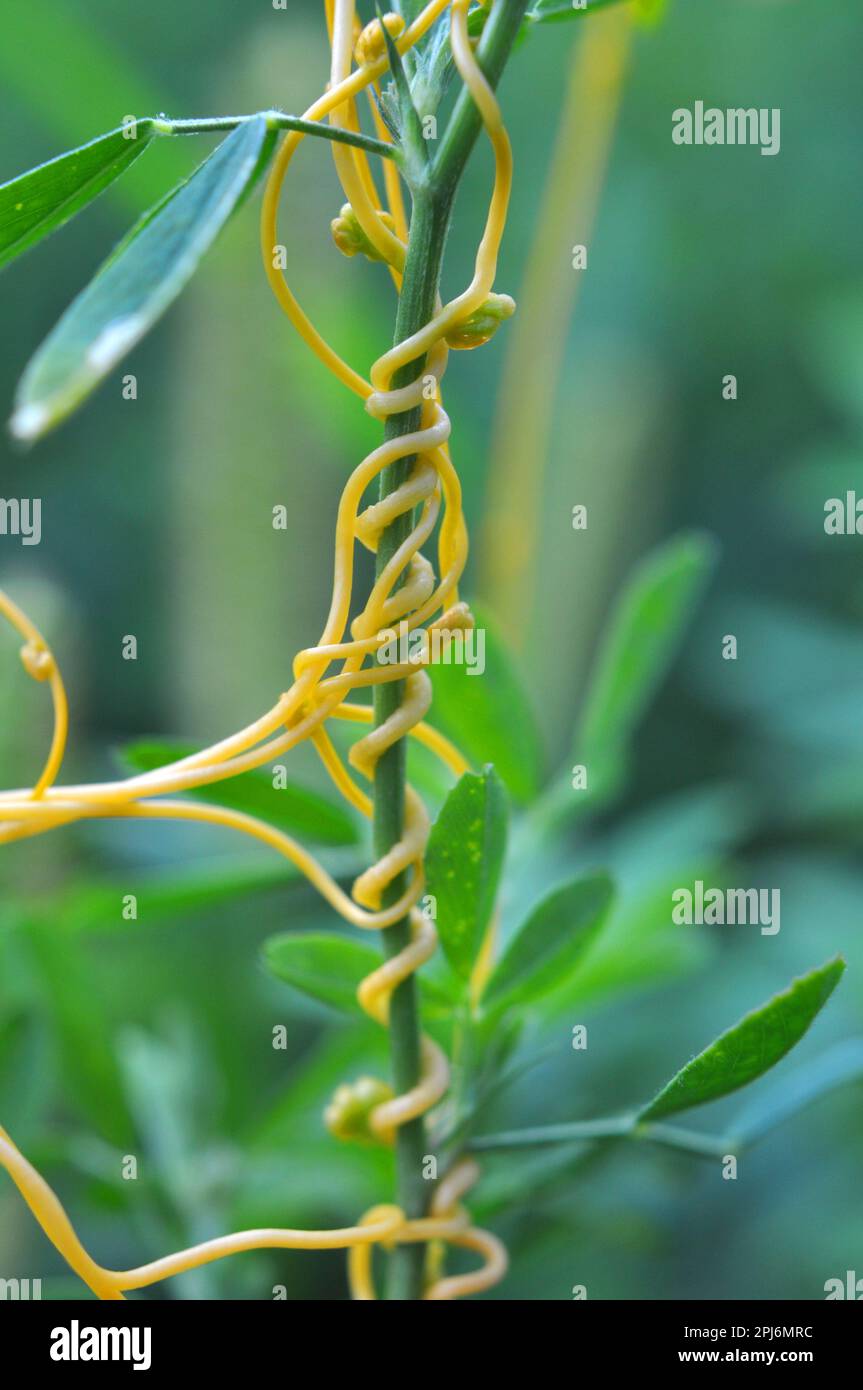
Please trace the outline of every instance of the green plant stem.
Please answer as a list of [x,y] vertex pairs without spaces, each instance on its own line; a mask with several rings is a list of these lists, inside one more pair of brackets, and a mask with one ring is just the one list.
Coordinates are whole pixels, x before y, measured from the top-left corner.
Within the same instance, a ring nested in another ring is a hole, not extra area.
[[718,1157],[740,1150],[741,1142],[730,1137],[704,1134],[677,1126],[654,1123],[638,1123],[634,1116],[622,1116],[603,1119],[560,1124],[478,1137],[470,1142],[469,1147],[474,1152],[544,1146],[553,1144],[622,1139],[644,1140],[705,1157]]
[[[413,203],[407,252],[393,342],[399,344],[422,328],[433,316],[439,284],[443,252],[457,185],[481,128],[481,117],[469,95],[463,92],[457,101],[433,168],[423,167],[412,189]],[[412,976],[393,992],[389,1019],[393,1080],[399,1094],[414,1087],[422,1071],[417,980]],[[406,754],[402,739],[385,752],[376,767],[374,787],[374,844],[376,855],[383,856],[400,840],[404,827]],[[422,1118],[399,1127],[396,1144],[397,1200],[409,1219],[425,1213],[430,1188],[423,1175],[425,1128]],[[476,55],[490,83],[496,84],[521,22],[527,0],[497,0]],[[419,1243],[397,1247],[389,1261],[387,1295],[391,1299],[404,1300],[421,1298],[425,1247]],[[412,530],[413,516],[406,514],[396,519],[381,535],[375,570],[378,576]],[[391,682],[374,687],[375,726],[381,726],[399,707],[403,698],[403,682]],[[413,454],[385,468],[380,478],[380,498],[387,497],[406,480],[415,461]],[[388,418],[384,437],[390,441],[416,431],[420,422],[419,408]],[[382,933],[384,951],[390,959],[410,942],[410,922],[406,918]],[[396,372],[391,386],[395,388],[411,383],[424,369],[423,357]],[[383,905],[394,902],[406,889],[403,875],[390,886]]]
[[394,145],[359,132],[352,131],[323,122],[310,121],[273,110],[248,115],[195,118],[172,120],[165,118],[157,118],[157,129],[164,135],[181,135],[202,134],[232,130],[260,115],[266,117],[270,129],[289,130],[358,148],[385,158],[398,159],[398,151]]
[[[482,126],[480,113],[467,89],[462,88],[436,153],[431,172],[431,182],[439,199],[452,207],[457,186]],[[484,29],[476,54],[480,67],[492,87],[496,87],[519,31],[528,0],[498,0]]]
[[529,1128],[476,1137],[470,1140],[468,1147],[475,1152],[528,1147],[541,1147],[558,1143],[567,1143],[630,1137],[633,1130],[633,1119],[628,1116],[623,1116]]
[[[446,228],[434,199],[420,193],[415,196],[394,341],[399,343],[426,324],[434,312]],[[394,991],[390,1006],[389,1024],[393,1079],[398,1094],[416,1086],[421,1070],[419,1010],[416,978],[412,975]],[[402,739],[384,752],[376,767],[374,785],[374,848],[382,858],[401,837],[404,823],[406,755]],[[422,1172],[426,1130],[421,1118],[399,1127],[396,1143],[398,1204],[410,1219],[423,1215],[429,1191]],[[416,1299],[421,1297],[424,1247],[419,1244],[398,1246],[389,1261],[387,1294],[390,1299]],[[409,513],[397,518],[381,535],[375,569],[378,575],[410,532],[413,520]],[[374,687],[375,726],[379,726],[400,707],[405,685],[399,680]],[[389,465],[380,476],[380,497],[386,497],[404,482],[414,461],[413,455]],[[381,933],[386,956],[397,955],[410,941],[410,924],[407,918]],[[387,419],[385,438],[398,438],[418,428],[418,409]],[[395,375],[394,388],[410,383],[423,368],[423,360],[409,364]],[[406,890],[403,874],[393,882],[383,900],[386,907]]]
[[633,1133],[633,1137],[687,1152],[697,1156],[715,1158],[740,1152],[743,1142],[730,1136],[704,1134],[677,1126],[651,1123],[638,1128]]

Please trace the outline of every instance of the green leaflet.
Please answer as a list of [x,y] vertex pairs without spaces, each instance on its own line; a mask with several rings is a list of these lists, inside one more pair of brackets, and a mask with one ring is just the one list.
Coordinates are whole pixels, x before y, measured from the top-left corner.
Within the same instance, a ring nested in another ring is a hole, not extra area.
[[500,960],[489,981],[484,994],[484,1002],[489,1008],[501,1004],[521,1004],[533,1001],[565,981],[571,975],[594,940],[605,920],[613,898],[613,885],[606,874],[597,874],[575,880],[554,890],[536,905]]
[[158,130],[158,122],[149,118],[119,128],[42,164],[0,186],[0,266],[4,265],[62,226],[93,200],[142,154]]
[[[267,940],[263,949],[266,966],[273,975],[313,998],[349,1014],[367,1017],[358,1002],[356,992],[361,981],[383,964],[383,956],[374,949],[350,938],[328,933],[297,932],[280,934]],[[424,1001],[435,1011],[448,1015],[453,1005],[427,981],[422,979],[421,986]]]
[[692,533],[680,535],[652,553],[639,565],[616,605],[591,678],[575,743],[574,757],[587,767],[588,783],[591,792],[615,787],[623,771],[629,739],[670,665],[714,563],[715,546],[707,536]]
[[648,1105],[638,1113],[639,1121],[654,1120],[719,1098],[748,1084],[774,1066],[803,1036],[833,991],[845,968],[845,962],[838,957],[792,982],[788,989],[772,998],[762,1007],[748,1014],[681,1069]]
[[427,892],[436,899],[436,921],[442,947],[453,970],[463,979],[468,979],[494,906],[506,845],[508,817],[506,794],[493,768],[489,766],[481,774],[465,773],[448,796],[432,829],[426,852]]
[[[359,838],[356,824],[350,813],[341,806],[296,783],[288,783],[283,787],[275,787],[268,771],[255,770],[190,791],[189,795],[196,799],[231,808],[262,819],[273,825],[321,844],[337,846],[355,844]],[[196,752],[193,745],[173,740],[145,740],[126,746],[122,751],[124,761],[136,772],[147,772]]]
[[331,934],[303,933],[285,933],[268,939],[263,949],[266,966],[273,975],[313,998],[347,1013],[364,1016],[356,997],[356,991],[360,981],[383,963],[380,953],[352,939]]
[[[433,722],[452,738],[468,759],[478,765],[490,761],[514,799],[520,803],[528,801],[537,793],[542,761],[540,740],[533,708],[507,648],[484,613],[475,608],[477,632],[473,639],[475,645],[483,635],[485,668],[481,674],[471,673],[466,665],[435,664],[429,668],[434,686]],[[480,648],[474,645],[473,656],[479,658]]]
[[28,365],[18,389],[10,430],[19,438],[32,442],[66,418],[96,387],[136,343],[140,341],[180,293],[227,220],[251,188],[273,148],[277,132],[269,130],[265,116],[257,116],[239,125],[174,193],[169,195],[129,234],[67,310]]

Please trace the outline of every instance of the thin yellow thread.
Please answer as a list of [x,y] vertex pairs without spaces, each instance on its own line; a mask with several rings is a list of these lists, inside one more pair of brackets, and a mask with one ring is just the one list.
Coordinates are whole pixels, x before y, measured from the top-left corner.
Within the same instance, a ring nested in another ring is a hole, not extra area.
[[[323,725],[328,718],[371,723],[372,711],[342,698],[358,686],[403,680],[404,700],[393,716],[352,745],[348,761],[371,783],[382,752],[409,734],[425,745],[458,776],[468,765],[451,743],[423,721],[432,694],[423,659],[404,665],[362,667],[386,639],[383,630],[404,619],[415,632],[427,624],[456,628],[473,624],[456,590],[468,554],[460,486],[447,446],[451,426],[439,390],[447,359],[446,334],[479,307],[492,289],[511,185],[511,152],[499,107],[474,57],[467,33],[468,0],[433,0],[396,42],[402,53],[415,44],[444,10],[450,7],[452,57],[481,114],[496,159],[494,189],[471,283],[461,296],[440,308],[425,328],[378,359],[367,383],[317,333],[276,269],[276,216],[282,182],[302,135],[289,132],[276,156],[265,193],[260,225],[264,267],[276,298],[308,345],[379,420],[420,406],[420,429],[379,446],[354,470],[343,491],[336,524],[334,581],[330,612],[319,644],[296,657],[293,685],[269,712],[230,738],[162,768],[114,783],[56,787],[67,731],[67,699],[57,664],[38,629],[1,591],[0,610],[26,641],[21,655],[30,676],[51,682],[55,736],[44,768],[33,789],[0,793],[0,843],[90,817],[173,818],[216,824],[254,836],[291,860],[344,919],[358,927],[381,930],[410,915],[412,938],[408,947],[376,969],[358,988],[359,1003],[374,1020],[386,1026],[392,992],[433,954],[438,939],[434,926],[415,908],[424,886],[423,859],[430,824],[419,796],[408,786],[403,833],[398,843],[356,880],[350,898],[304,848],[273,826],[231,808],[160,799],[249,771],[308,737],[339,790],[367,817],[372,801],[346,770]],[[425,1298],[446,1301],[491,1287],[506,1272],[506,1250],[494,1236],[473,1228],[459,1201],[480,1175],[472,1160],[460,1159],[439,1184],[428,1218],[410,1221],[396,1206],[375,1207],[354,1227],[329,1231],[260,1230],[227,1235],[130,1271],[108,1271],[91,1260],[52,1190],[0,1128],[0,1158],[50,1240],[95,1294],[106,1300],[239,1251],[264,1248],[349,1249],[349,1278],[355,1298],[374,1298],[371,1247],[423,1241],[434,1253],[437,1268],[444,1243],[470,1249],[482,1256],[480,1269],[459,1277],[433,1277]],[[355,127],[355,95],[377,83],[387,60],[373,58],[350,71],[356,31],[354,0],[324,0],[333,40],[332,86],[305,114]],[[390,179],[386,187],[397,230],[394,236],[378,216],[373,179],[364,154],[335,147],[337,171],[365,233],[398,274],[403,262],[405,222],[400,187]],[[438,1045],[423,1037],[420,1080],[413,1089],[374,1107],[370,1128],[387,1143],[398,1127],[424,1114],[440,1101],[449,1086],[449,1063]],[[373,551],[389,522],[420,507],[410,535],[379,576],[346,641],[356,542]],[[358,512],[365,490],[383,468],[408,455],[417,458],[410,478],[385,500]],[[425,398],[422,379],[395,391],[389,385],[400,368],[424,355],[437,388],[431,400]],[[444,508],[438,538],[439,580],[420,551]],[[408,886],[398,903],[381,910],[384,891],[404,871],[410,870]],[[480,990],[492,949],[491,937],[478,964],[472,989]],[[342,667],[334,677],[325,673],[338,661]]]

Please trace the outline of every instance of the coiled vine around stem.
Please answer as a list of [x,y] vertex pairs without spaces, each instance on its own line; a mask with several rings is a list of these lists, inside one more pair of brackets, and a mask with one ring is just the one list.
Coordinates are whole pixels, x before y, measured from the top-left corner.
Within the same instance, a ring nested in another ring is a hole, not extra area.
[[[471,332],[492,292],[511,185],[511,150],[496,98],[476,58],[468,33],[468,0],[432,0],[409,27],[396,15],[374,22],[359,34],[354,0],[324,0],[333,55],[329,87],[303,117],[358,131],[357,96],[374,90],[388,63],[386,44],[394,39],[400,54],[412,49],[444,11],[449,10],[452,61],[477,109],[495,158],[494,188],[470,286],[419,328],[374,362],[368,382],[339,357],[306,316],[276,265],[278,195],[303,132],[288,132],[274,161],[263,203],[260,249],[275,297],[308,345],[375,418],[384,422],[413,413],[418,427],[386,439],[359,464],[347,481],[337,511],[333,592],[329,614],[318,643],[295,657],[293,684],[267,713],[239,732],[200,752],[123,781],[88,785],[57,785],[68,727],[66,694],[56,659],[36,626],[2,591],[0,610],[23,638],[22,659],[28,675],[51,686],[54,712],[54,735],[44,768],[32,788],[0,793],[0,844],[31,836],[86,818],[152,818],[196,821],[233,828],[266,843],[295,864],[343,919],[356,928],[386,930],[408,920],[407,942],[362,982],[357,995],[367,1014],[386,1028],[393,993],[435,952],[435,925],[419,910],[429,820],[419,795],[407,786],[401,834],[356,881],[349,896],[314,857],[281,830],[233,809],[173,797],[259,767],[308,739],[343,796],[366,817],[372,817],[376,771],[387,752],[408,735],[427,745],[458,776],[468,767],[458,750],[423,720],[430,704],[429,632],[466,630],[474,621],[457,591],[468,553],[460,486],[449,452],[450,423],[440,390],[450,347],[484,342],[482,326]],[[480,1175],[474,1160],[458,1158],[437,1185],[426,1215],[410,1217],[397,1205],[375,1206],[354,1227],[325,1231],[262,1229],[223,1236],[126,1272],[106,1270],[87,1254],[54,1192],[0,1128],[0,1158],[43,1229],[70,1266],[101,1299],[122,1299],[124,1293],[240,1251],[265,1248],[348,1249],[350,1285],[356,1299],[374,1299],[373,1247],[427,1246],[425,1299],[451,1299],[485,1289],[503,1278],[506,1253],[496,1237],[473,1227],[461,1200]],[[386,208],[382,208],[365,149],[333,143],[334,163],[349,206],[350,229],[371,256],[385,262],[398,289],[405,271],[408,230],[398,170],[391,160],[384,160]],[[422,1037],[418,1082],[373,1106],[367,1118],[370,1134],[390,1145],[401,1128],[426,1115],[448,1091],[449,1065],[439,1045]],[[398,697],[389,713],[351,747],[346,767],[327,730],[329,719],[375,723],[373,707],[349,701],[353,690],[391,685]],[[356,543],[378,553],[381,539],[398,521],[400,538],[380,564],[367,602],[348,630]],[[375,658],[388,630],[400,622],[422,635],[422,647],[405,664],[382,664]],[[441,1272],[445,1245],[465,1247],[483,1257],[479,1270],[449,1278]],[[398,481],[379,501],[361,510],[364,493],[387,469]],[[437,529],[438,574],[421,550]],[[372,110],[380,138],[390,138],[374,100]],[[491,959],[488,948],[479,959],[480,977]],[[495,296],[506,314],[514,306]]]

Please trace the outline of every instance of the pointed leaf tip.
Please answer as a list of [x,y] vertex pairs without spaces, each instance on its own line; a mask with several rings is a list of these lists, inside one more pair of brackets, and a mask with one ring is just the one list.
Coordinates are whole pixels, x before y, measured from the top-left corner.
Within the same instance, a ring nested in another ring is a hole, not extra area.
[[653,1120],[715,1100],[746,1085],[766,1072],[793,1048],[806,1032],[836,987],[845,969],[845,960],[839,956],[793,981],[787,989],[744,1017],[684,1066],[638,1115],[639,1122]]
[[68,222],[122,174],[143,152],[164,123],[144,119],[119,127],[81,146],[54,158],[0,185],[0,268]]

